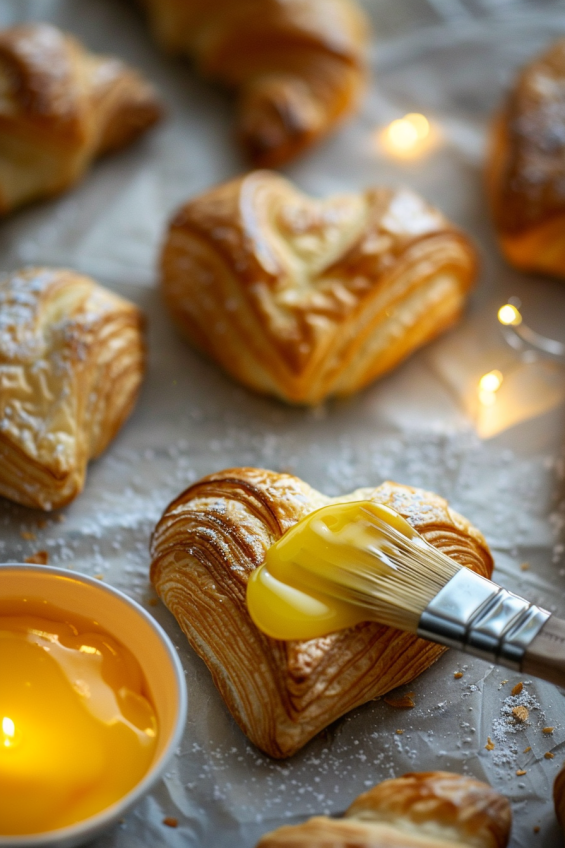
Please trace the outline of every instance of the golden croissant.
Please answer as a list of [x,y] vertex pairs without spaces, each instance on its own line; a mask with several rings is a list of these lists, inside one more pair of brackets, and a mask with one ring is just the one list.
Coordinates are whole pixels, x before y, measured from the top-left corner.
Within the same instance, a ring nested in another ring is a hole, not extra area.
[[523,271],[535,271],[565,277],[565,190],[565,136],[563,129],[565,122],[565,39],[560,39],[521,71],[502,111],[494,123],[487,176],[489,193],[500,246],[508,261]]
[[511,809],[507,800],[485,783],[469,777],[447,772],[408,773],[401,777],[384,781],[358,797],[347,810],[343,818],[316,817],[296,826],[285,826],[262,837],[255,848],[506,848],[509,839],[511,823]]
[[295,476],[251,468],[234,468],[208,476],[187,489],[167,507],[153,534],[151,578],[156,590],[178,621],[194,650],[204,659],[223,698],[241,728],[255,745],[275,758],[289,757],[344,713],[416,678],[442,654],[444,648],[371,621],[322,638],[306,641],[283,642],[270,639],[255,627],[246,608],[246,587],[251,572],[263,562],[267,549],[302,517],[331,501],[369,500],[391,506],[417,528],[429,542],[464,565],[488,577],[492,570],[492,559],[484,538],[468,521],[452,511],[445,500],[431,493],[390,482],[334,499],[326,497]]
[[90,53],[77,40],[46,23],[21,24],[0,32],[0,86],[3,94],[0,100],[0,214],[30,201],[58,194],[79,180],[96,157],[128,144],[161,117],[161,109],[155,90],[135,71],[117,59]]
[[417,195],[407,190],[373,189],[360,194],[337,195],[324,200],[311,200],[274,172],[258,171],[217,187],[187,203],[171,222],[162,255],[162,289],[172,317],[194,345],[220,363],[229,374],[250,388],[299,404],[317,404],[330,395],[349,395],[398,365],[406,356],[458,321],[476,273],[476,253],[467,238]]
[[66,505],[82,490],[88,461],[100,454],[115,435],[133,408],[144,372],[144,349],[141,314],[136,306],[96,284],[93,280],[69,270],[29,268],[0,277],[0,495],[27,506],[50,510]]
[[219,80],[239,94],[238,137],[255,164],[271,167],[287,161],[329,131],[340,118],[356,106],[364,80],[367,22],[354,0],[142,0],[148,11],[152,27],[158,40],[169,52],[190,55],[203,75]]

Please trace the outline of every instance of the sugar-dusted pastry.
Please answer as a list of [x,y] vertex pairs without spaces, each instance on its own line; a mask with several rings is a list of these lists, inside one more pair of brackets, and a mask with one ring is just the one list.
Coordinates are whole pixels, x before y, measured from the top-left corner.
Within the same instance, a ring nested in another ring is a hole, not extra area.
[[476,273],[476,254],[468,239],[420,197],[407,190],[377,189],[315,201],[299,192],[289,182],[271,171],[258,171],[215,188],[185,204],[172,221],[162,255],[162,288],[172,316],[194,345],[219,362],[228,373],[252,389],[277,396],[292,403],[315,404],[332,395],[349,395],[393,368],[409,354],[456,322]]
[[341,818],[316,817],[296,826],[285,826],[262,837],[256,848],[360,848],[506,848],[509,839],[511,823],[511,809],[507,800],[488,785],[473,778],[452,773],[438,771],[434,772],[407,774],[401,777],[384,781],[358,797]]
[[491,203],[500,246],[508,261],[522,270],[565,276],[565,117],[565,39],[560,39],[521,71],[502,111],[494,123],[487,176]]
[[96,157],[128,144],[161,117],[161,108],[155,90],[134,70],[117,59],[90,53],[74,38],[45,23],[29,23],[0,31],[0,214],[27,202],[60,193],[79,180]]
[[203,0],[142,0],[149,13],[152,27],[158,40],[168,51],[192,56],[202,74],[218,80],[237,92],[239,97],[237,133],[248,154],[256,164],[270,167],[287,161],[329,131],[342,116],[354,109],[357,104],[365,74],[366,36],[368,25],[355,0]]
[[0,278],[0,495],[27,506],[50,510],[66,505],[82,490],[88,461],[103,451],[132,410],[144,372],[144,349],[141,313],[136,306],[98,285],[91,279],[69,270],[38,268],[27,268]]
[[[192,646],[208,665],[215,683],[238,724],[256,746],[278,759],[292,755],[317,733],[346,712],[417,677],[442,654],[444,648],[370,621],[311,641],[282,642],[271,639],[258,630],[249,617],[245,596],[248,577],[264,560],[267,549],[300,518],[332,501],[294,476],[250,468],[236,468],[213,474],[190,487],[167,507],[153,534],[151,579],[159,595],[177,619]],[[444,499],[428,492],[392,483],[385,483],[374,489],[361,489],[335,500],[350,501],[366,499],[389,505],[406,518],[431,543],[462,564],[487,577],[492,573],[492,559],[483,536],[465,519],[453,512]]]

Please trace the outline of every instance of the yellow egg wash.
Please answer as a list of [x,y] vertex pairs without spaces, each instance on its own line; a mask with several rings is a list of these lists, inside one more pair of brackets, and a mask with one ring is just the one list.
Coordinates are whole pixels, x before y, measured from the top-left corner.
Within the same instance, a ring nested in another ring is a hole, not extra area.
[[157,721],[138,662],[126,648],[102,630],[96,623],[81,619],[39,601],[2,601],[0,612],[0,835],[34,834],[70,825],[98,813],[117,801],[135,786],[149,769],[156,747]]
[[[372,618],[360,595],[356,604],[356,575],[363,569],[376,575],[396,566],[387,558],[387,541],[375,524],[375,519],[382,521],[412,541],[418,537],[417,532],[397,513],[383,505],[367,501],[333,503],[309,514],[289,530],[267,551],[264,563],[252,573],[247,586],[247,605],[254,623],[266,634],[277,639],[313,639]],[[328,564],[335,566],[328,580]]]

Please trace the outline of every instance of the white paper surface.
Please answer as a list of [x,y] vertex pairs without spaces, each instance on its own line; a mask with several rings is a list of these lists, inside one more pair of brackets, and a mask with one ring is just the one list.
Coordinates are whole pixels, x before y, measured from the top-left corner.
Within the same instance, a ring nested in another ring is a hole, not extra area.
[[[142,305],[150,320],[150,371],[136,412],[105,455],[91,466],[85,492],[66,510],[64,523],[25,509],[0,501],[0,561],[20,560],[39,549],[48,549],[51,563],[99,575],[145,604],[154,596],[148,584],[149,534],[167,503],[194,479],[225,467],[246,464],[293,471],[331,496],[390,479],[438,491],[485,533],[496,559],[499,582],[565,616],[565,520],[563,376],[557,375],[554,401],[532,411],[528,386],[511,399],[514,425],[481,440],[471,396],[477,373],[498,367],[508,354],[496,328],[496,308],[512,294],[521,297],[528,322],[549,335],[564,338],[565,288],[562,283],[523,276],[505,266],[497,253],[485,202],[481,169],[487,120],[516,68],[565,28],[565,12],[561,3],[508,0],[367,0],[375,22],[374,79],[360,115],[285,172],[306,190],[319,195],[377,184],[411,185],[471,233],[483,256],[480,284],[461,328],[413,357],[396,372],[350,400],[304,412],[249,394],[192,351],[172,330],[156,289],[155,260],[166,222],[178,204],[199,191],[241,171],[245,166],[231,140],[231,98],[197,78],[187,63],[165,59],[156,51],[136,9],[116,0],[2,0],[0,23],[36,18],[50,20],[78,34],[92,49],[115,53],[137,64],[161,87],[170,113],[167,121],[135,146],[96,165],[83,184],[64,197],[23,211],[0,224],[0,263],[5,271],[26,263],[60,264],[83,270]],[[203,664],[195,657],[166,608],[148,606],[177,644],[187,675],[190,717],[179,753],[162,783],[116,828],[95,844],[99,848],[223,846],[251,848],[263,832],[317,814],[342,812],[357,794],[383,779],[411,770],[452,769],[485,779],[511,799],[514,813],[513,848],[562,845],[551,802],[552,782],[565,757],[565,705],[562,692],[548,684],[526,680],[522,695],[513,701],[509,691],[523,677],[450,652],[404,691],[414,691],[415,709],[396,711],[382,701],[370,703],[337,722],[288,762],[274,762],[249,745],[222,703]],[[375,146],[374,131],[408,111],[424,112],[441,132],[441,143],[424,159],[394,162]],[[508,715],[518,702],[531,709],[527,725],[514,725]],[[164,827],[164,816],[178,817],[178,829]],[[544,726],[556,727],[550,738],[540,732]],[[496,749],[484,750],[489,736]]]

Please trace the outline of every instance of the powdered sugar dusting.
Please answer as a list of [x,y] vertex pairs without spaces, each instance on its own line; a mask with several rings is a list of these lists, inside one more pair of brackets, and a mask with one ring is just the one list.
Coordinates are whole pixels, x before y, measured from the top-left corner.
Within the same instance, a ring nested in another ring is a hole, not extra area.
[[[541,732],[542,728],[546,726],[546,715],[538,699],[524,688],[521,693],[514,696],[510,695],[504,699],[500,708],[500,714],[493,722],[492,738],[495,743],[493,759],[494,764],[498,766],[511,766],[516,764],[523,752],[528,729],[536,729]],[[524,721],[517,718],[514,711],[518,707],[524,707],[530,716]]]

